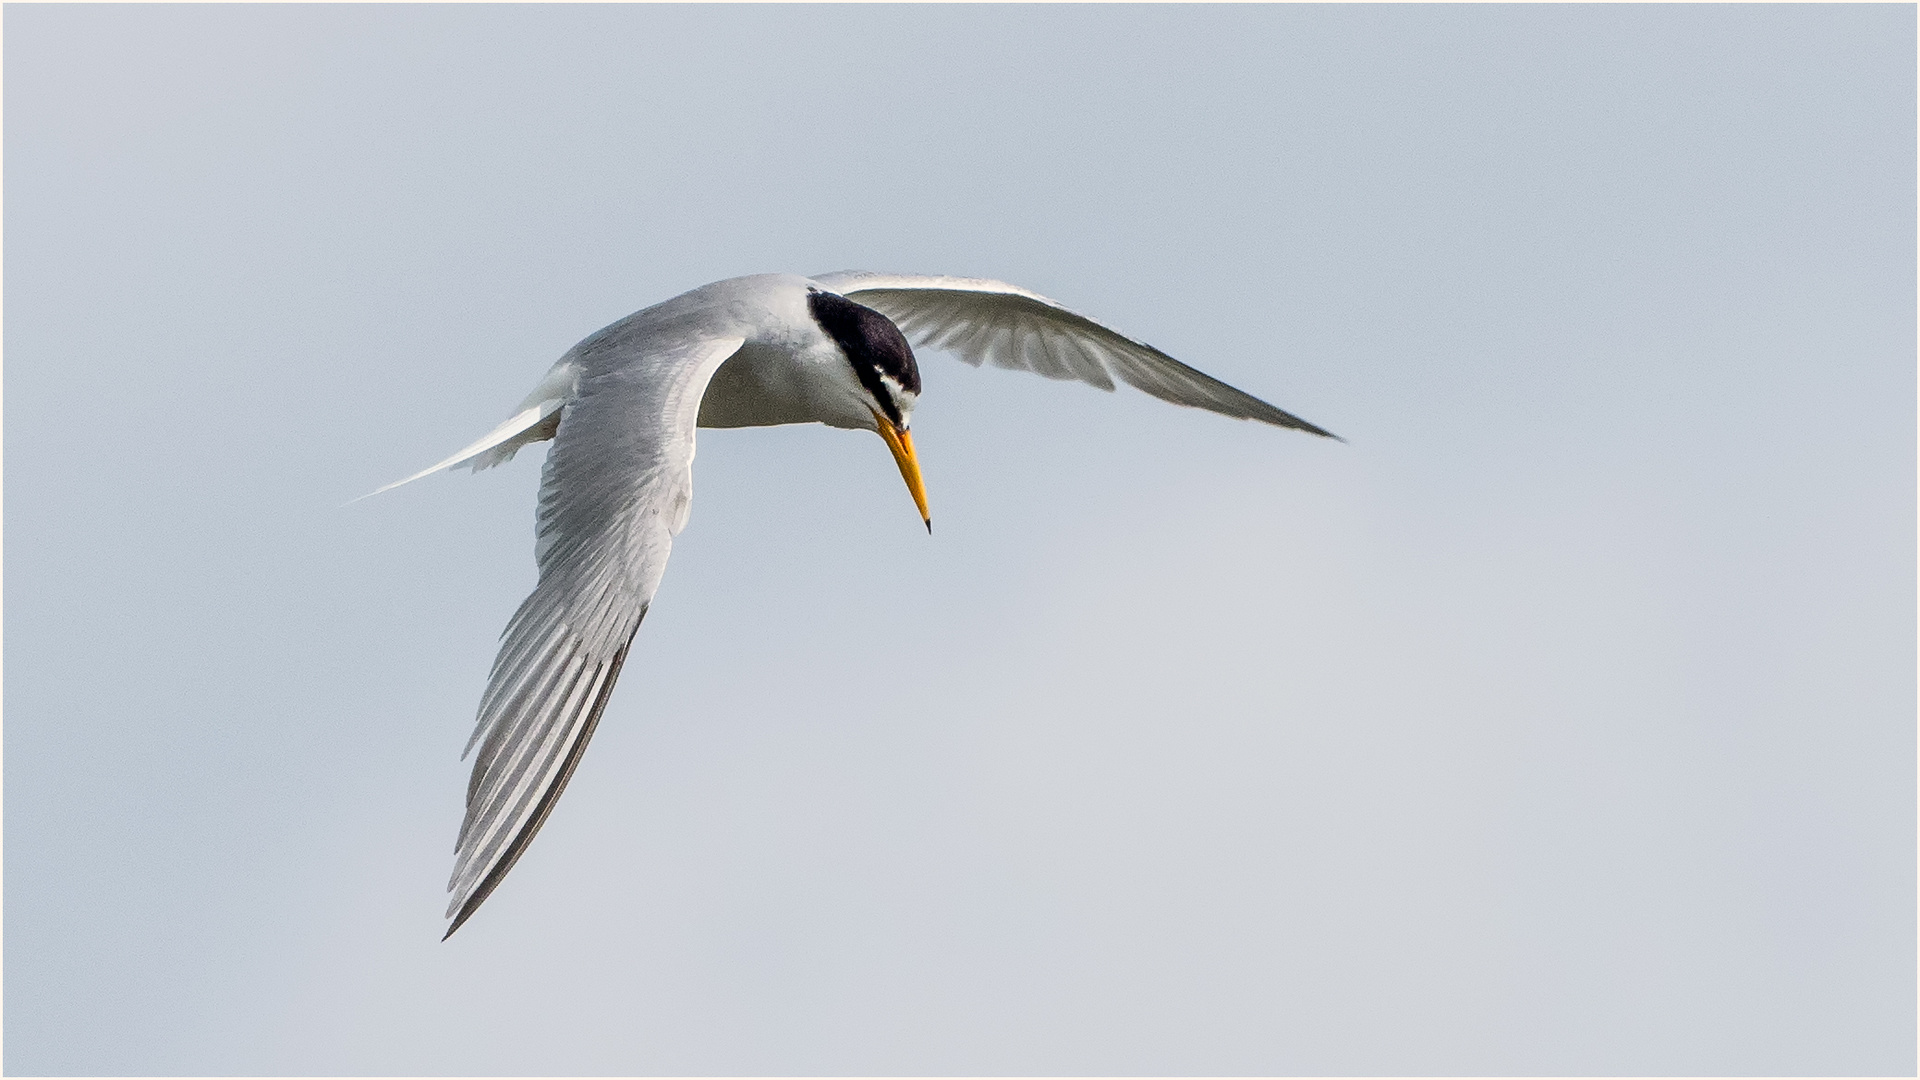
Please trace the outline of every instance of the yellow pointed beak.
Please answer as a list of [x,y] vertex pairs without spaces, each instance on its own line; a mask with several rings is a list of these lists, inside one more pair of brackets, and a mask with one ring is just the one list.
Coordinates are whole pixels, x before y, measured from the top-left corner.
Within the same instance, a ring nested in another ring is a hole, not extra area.
[[931,527],[923,481],[909,431],[896,426],[887,418],[876,411],[875,415],[879,433],[892,452],[901,474],[930,533]]

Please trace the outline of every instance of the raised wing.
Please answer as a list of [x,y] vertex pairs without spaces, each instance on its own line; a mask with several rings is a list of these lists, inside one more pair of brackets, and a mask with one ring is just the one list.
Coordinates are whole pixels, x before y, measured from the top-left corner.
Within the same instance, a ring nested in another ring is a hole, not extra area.
[[1110,391],[1116,379],[1165,401],[1335,438],[1331,433],[1180,362],[1145,343],[1137,341],[1030,290],[995,280],[853,271],[817,275],[814,280],[888,316],[917,347],[951,350],[967,363],[1034,372],[1050,378],[1079,380]]
[[477,749],[450,888],[449,937],[485,901],[531,842],[570,779],[605,707],[633,636],[660,582],[674,537],[685,523],[690,505],[695,426],[701,397],[714,371],[744,343],[742,337],[657,339],[622,334],[619,323],[578,346],[562,364],[572,361],[572,397],[564,404],[543,474],[538,513],[538,584],[507,625],[466,751]]

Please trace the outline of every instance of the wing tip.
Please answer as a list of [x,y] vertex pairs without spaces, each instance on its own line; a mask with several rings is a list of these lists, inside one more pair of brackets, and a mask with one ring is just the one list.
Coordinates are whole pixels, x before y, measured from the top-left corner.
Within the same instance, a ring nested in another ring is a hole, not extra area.
[[492,890],[487,889],[479,891],[468,897],[466,901],[452,917],[452,921],[439,941],[445,942],[469,920]]
[[643,607],[626,644],[617,650],[609,662],[605,679],[584,718],[580,734],[569,751],[559,772],[548,789],[544,792],[520,831],[501,853],[488,871],[460,903],[452,923],[441,940],[445,941],[471,917],[511,871],[544,824],[570,780],[605,710],[631,644],[633,634],[644,619],[647,609]]
[[1256,398],[1251,399],[1264,408],[1260,411],[1245,414],[1245,418],[1329,439],[1347,445],[1348,440],[1301,418],[1278,408]]
[[1342,444],[1349,444],[1349,440],[1343,437],[1304,421],[1297,421],[1297,429],[1310,434],[1329,439]]

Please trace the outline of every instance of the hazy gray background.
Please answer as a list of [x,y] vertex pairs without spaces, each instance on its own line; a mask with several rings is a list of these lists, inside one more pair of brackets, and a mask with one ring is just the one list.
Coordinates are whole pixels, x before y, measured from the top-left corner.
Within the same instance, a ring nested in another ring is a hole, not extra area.
[[[1617,8],[16,8],[5,11],[6,1065],[11,1072],[1909,1073],[1915,1068],[1915,13],[1913,7]],[[1350,438],[1350,446],[929,356],[916,429],[939,531],[928,539],[879,439],[814,427],[703,434],[694,515],[592,750],[543,836],[480,915],[448,944],[436,940],[466,771],[458,758],[500,627],[531,583],[536,450],[496,474],[442,476],[346,509],[340,503],[436,459],[491,427],[574,340],[633,310],[721,276],[846,267],[999,276],[1046,292]]]

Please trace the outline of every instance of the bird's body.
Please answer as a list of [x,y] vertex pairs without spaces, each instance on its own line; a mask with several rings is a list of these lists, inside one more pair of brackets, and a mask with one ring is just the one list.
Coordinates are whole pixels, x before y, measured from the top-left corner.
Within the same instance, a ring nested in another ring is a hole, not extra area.
[[458,454],[400,483],[460,464],[479,469],[500,463],[531,442],[553,439],[541,481],[537,535],[538,584],[505,629],[467,751],[477,750],[452,881],[448,936],[468,919],[517,861],[564,789],[605,707],[631,640],[662,577],[672,542],[689,517],[695,428],[813,423],[879,432],[892,451],[924,519],[928,511],[908,428],[922,382],[909,341],[956,352],[961,359],[1112,387],[1119,380],[1169,401],[1324,435],[1328,433],[1027,290],[995,281],[843,271],[811,278],[779,273],[718,281],[638,312],[586,338],[560,358],[510,419]]
[[809,280],[795,275],[758,275],[720,282],[668,302],[661,308],[714,289],[727,299],[716,301],[736,319],[743,315],[764,320],[750,327],[740,326],[745,343],[709,384],[698,415],[698,426],[734,428],[816,422],[841,428],[873,430],[874,416],[854,392],[861,387],[837,345],[812,315],[808,302]]

